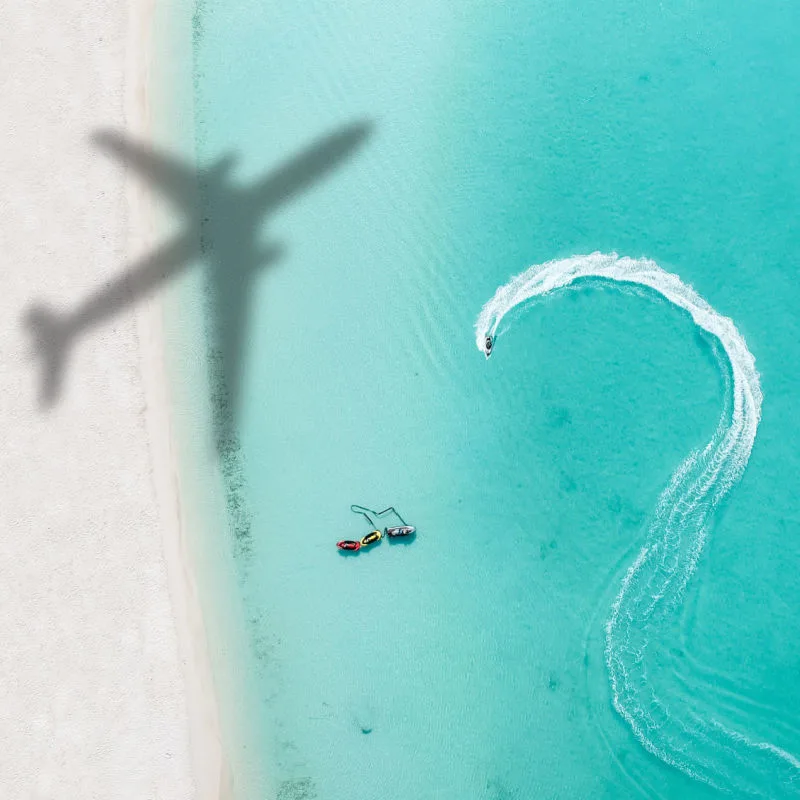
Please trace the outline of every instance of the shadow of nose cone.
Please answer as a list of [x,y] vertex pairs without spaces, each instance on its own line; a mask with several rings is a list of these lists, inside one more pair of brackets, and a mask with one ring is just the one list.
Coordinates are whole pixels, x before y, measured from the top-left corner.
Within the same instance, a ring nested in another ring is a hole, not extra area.
[[344,127],[336,133],[332,135],[328,142],[328,154],[335,158],[345,156],[362,145],[365,141],[372,133],[374,129],[374,123],[367,120],[363,120]]
[[341,135],[350,137],[355,144],[358,144],[367,138],[373,133],[375,126],[374,122],[370,120],[362,120],[345,127]]

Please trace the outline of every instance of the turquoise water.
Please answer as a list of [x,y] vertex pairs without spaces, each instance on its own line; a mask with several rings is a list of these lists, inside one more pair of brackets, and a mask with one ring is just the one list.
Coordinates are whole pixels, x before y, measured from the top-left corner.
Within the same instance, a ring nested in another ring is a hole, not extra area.
[[[689,766],[738,797],[800,796],[798,775],[737,738],[715,744],[673,732],[699,729],[697,719],[796,756],[800,753],[797,621],[800,512],[794,491],[800,421],[793,412],[799,347],[795,269],[800,182],[797,37],[800,10],[788,3],[521,3],[277,3],[204,1],[196,14],[195,77],[198,152],[209,163],[231,149],[241,154],[236,179],[255,181],[308,144],[349,122],[371,120],[374,132],[350,159],[270,217],[262,238],[282,245],[283,256],[254,285],[236,447],[225,450],[236,505],[226,537],[237,564],[237,593],[251,654],[240,663],[251,727],[232,757],[238,796],[288,798],[707,798],[720,793],[648,751],[613,704],[605,628],[624,577],[646,540],[662,491],[689,453],[704,447],[730,412],[732,372],[711,338],[660,297],[590,280],[511,312],[489,362],[475,349],[475,320],[498,286],[533,264],[596,250],[652,258],[734,322],[756,360],[764,393],[762,417],[745,473],[710,519],[709,541],[676,611],[647,643],[644,694],[654,692],[667,710],[659,753]],[[382,544],[349,559],[335,552],[335,540],[363,535],[366,527],[348,509],[355,501],[378,509],[393,503],[420,531],[413,544]]]

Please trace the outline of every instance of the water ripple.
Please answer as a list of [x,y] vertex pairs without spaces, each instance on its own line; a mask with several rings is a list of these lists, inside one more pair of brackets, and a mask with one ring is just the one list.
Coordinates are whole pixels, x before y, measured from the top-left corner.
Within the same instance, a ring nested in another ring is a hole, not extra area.
[[800,761],[786,750],[729,728],[718,719],[702,716],[676,691],[658,695],[652,681],[658,642],[667,636],[706,543],[713,513],[741,476],[750,457],[760,418],[762,394],[753,356],[732,321],[718,313],[689,286],[648,259],[619,258],[616,254],[595,253],[534,265],[499,288],[481,312],[476,323],[476,344],[482,352],[486,335],[498,336],[499,323],[508,312],[534,298],[591,278],[657,293],[677,308],[689,313],[697,326],[719,341],[726,361],[719,360],[727,388],[725,408],[714,436],[701,452],[691,453],[676,471],[660,499],[645,542],[625,574],[605,627],[605,658],[611,684],[614,706],[647,751],[693,778],[721,790],[747,796],[768,798],[798,796]]

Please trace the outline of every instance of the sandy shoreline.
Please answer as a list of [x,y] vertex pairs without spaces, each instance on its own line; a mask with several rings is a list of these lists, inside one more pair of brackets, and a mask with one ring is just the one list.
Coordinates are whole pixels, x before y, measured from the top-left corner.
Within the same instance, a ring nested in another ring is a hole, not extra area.
[[[163,318],[165,311],[160,295],[141,306],[137,318],[141,363],[140,367],[147,407],[148,438],[152,463],[152,477],[161,514],[164,550],[186,692],[193,775],[198,800],[228,800],[232,795],[227,765],[224,758],[214,685],[197,582],[187,537],[187,522],[183,510],[177,439],[178,434],[171,422],[170,382],[167,372]],[[146,141],[152,141],[155,135],[150,91],[154,73],[153,62],[157,55],[153,37],[155,0],[140,4],[133,1],[130,6],[128,76],[136,76],[129,81],[127,94],[128,118],[135,123],[128,130]],[[165,222],[153,207],[151,191],[132,175],[128,192],[130,243],[129,259],[151,252],[159,246]]]
[[111,283],[125,266],[157,245],[157,223],[147,192],[121,166],[91,148],[91,132],[108,128],[147,138],[151,128],[147,78],[151,75],[153,0],[123,5],[109,1],[59,7],[15,0],[0,9],[0,48],[3,52],[0,173],[5,186],[0,217],[0,250],[3,254],[0,423],[5,443],[0,456],[4,490],[0,504],[2,581],[0,725],[6,744],[0,758],[0,783],[9,797],[216,798],[227,794],[218,720],[202,619],[184,534],[164,357],[161,299],[157,296],[70,340],[62,391],[49,411],[36,405],[42,366],[31,354],[31,341],[22,321],[33,302],[52,308],[62,322],[96,288]]

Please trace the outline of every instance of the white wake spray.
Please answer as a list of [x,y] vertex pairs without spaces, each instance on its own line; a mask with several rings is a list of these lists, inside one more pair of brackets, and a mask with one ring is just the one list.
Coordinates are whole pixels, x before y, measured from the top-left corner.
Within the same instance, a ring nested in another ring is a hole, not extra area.
[[676,472],[659,501],[646,541],[625,575],[606,624],[606,659],[615,707],[647,750],[693,777],[722,790],[756,797],[800,796],[800,762],[785,750],[765,742],[756,742],[713,719],[702,719],[692,699],[686,698],[675,707],[668,708],[657,695],[648,672],[648,650],[664,637],[706,542],[711,515],[742,474],[750,456],[760,418],[762,395],[754,358],[731,320],[722,316],[675,275],[665,272],[654,261],[596,253],[534,265],[499,288],[482,310],[476,323],[476,344],[483,353],[486,335],[496,336],[500,321],[510,310],[532,298],[563,288],[578,280],[591,278],[647,287],[690,314],[696,324],[719,341],[732,369],[732,392],[714,436],[702,452],[692,453]]

